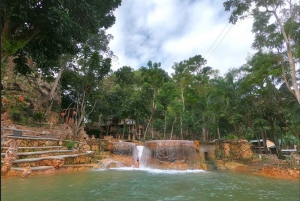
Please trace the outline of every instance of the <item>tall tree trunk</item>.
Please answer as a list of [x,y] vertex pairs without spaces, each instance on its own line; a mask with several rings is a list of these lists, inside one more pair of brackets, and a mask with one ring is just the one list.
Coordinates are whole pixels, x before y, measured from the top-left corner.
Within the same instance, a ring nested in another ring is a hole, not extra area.
[[146,126],[144,133],[143,139],[147,138],[146,137],[146,135],[148,131],[150,125],[152,121],[153,115],[154,112],[151,112],[151,114]]
[[261,147],[261,141],[259,133],[257,136],[256,134],[256,138],[258,142],[259,152],[261,155],[262,153],[261,149],[262,145]]
[[183,87],[182,80],[181,83],[181,94],[182,108],[183,113],[185,110],[185,105],[184,95],[183,91],[184,93]]
[[[83,122],[84,116],[88,117],[93,111],[96,105],[96,104],[98,101],[96,100],[93,105],[91,109],[87,114],[85,110],[86,107],[85,102],[86,93],[84,90],[83,95],[81,101],[82,101],[80,107],[79,117],[76,122],[76,125],[75,134],[78,134],[79,128],[80,127],[82,122]],[[77,114],[78,116],[78,113]]]
[[174,118],[174,121],[173,121],[171,130],[170,139],[171,140],[173,136],[173,132],[174,124],[176,121],[176,115]]
[[47,109],[44,114],[44,118],[49,112],[50,110],[51,112],[53,101],[53,99],[55,92],[57,89],[58,84],[64,71],[66,67],[67,62],[69,58],[67,57],[65,57],[60,59],[60,70],[54,82],[51,90],[49,94],[48,95],[48,101],[50,101],[50,105]]
[[140,124],[138,128],[139,132],[139,139],[140,141],[141,133]]
[[202,128],[202,132],[203,134],[202,135],[203,141],[207,141],[206,134],[206,130],[205,125],[206,123],[205,118],[206,117],[202,116],[203,124]]
[[128,140],[131,140],[130,133],[130,120],[129,118],[128,129]]
[[217,127],[218,139],[221,139],[220,135],[220,131],[219,127]]
[[151,134],[153,140],[154,138],[154,133],[153,124],[152,127],[152,131]]
[[183,125],[182,120],[182,114],[180,117],[180,128],[181,138],[183,141],[183,127],[182,129]]
[[264,152],[264,153],[268,154],[269,152],[267,145],[267,135],[266,130],[261,130],[261,135],[263,140]]
[[273,136],[275,147],[276,145],[277,154],[279,159],[283,159],[284,158],[282,154],[278,139],[276,135],[275,128],[275,119],[272,117],[271,117],[268,119],[270,124],[272,136]]
[[122,138],[123,141],[125,137],[126,121],[124,119],[123,129]]
[[167,110],[165,110],[165,117],[164,122],[165,120],[164,125],[164,135],[163,139],[165,139],[166,130],[167,122],[166,124],[167,116]]
[[151,114],[149,119],[147,123],[147,125],[145,129],[144,136],[144,140],[145,138],[147,133],[150,125],[152,121],[153,115],[156,108],[155,102],[156,92],[154,89],[152,104],[151,105]]
[[[298,82],[297,84],[296,71],[295,62],[293,58],[293,54],[292,49],[290,43],[290,33],[288,36],[287,34],[284,26],[277,14],[276,11],[271,12],[273,13],[280,27],[286,46],[287,50],[287,54],[289,62],[290,68],[290,73],[291,79],[293,86],[294,90],[292,91],[289,87],[289,90],[293,93],[297,100],[300,105],[300,92]],[[289,86],[285,78],[285,81],[288,88]],[[294,20],[293,17],[295,16],[291,16],[292,18],[292,20]],[[284,75],[285,77],[285,72]]]

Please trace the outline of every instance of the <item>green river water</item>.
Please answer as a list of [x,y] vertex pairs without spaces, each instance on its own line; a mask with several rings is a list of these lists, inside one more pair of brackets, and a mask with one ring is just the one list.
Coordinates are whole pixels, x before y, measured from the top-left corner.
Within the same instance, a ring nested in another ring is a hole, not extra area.
[[196,200],[207,201],[224,201],[228,200],[239,201],[257,201],[261,200],[265,201],[269,200],[290,201],[299,201],[299,181],[291,180],[282,180],[262,177],[246,173],[241,173],[226,171],[204,171],[200,170],[182,171],[171,171],[165,170],[143,169],[123,168],[121,169],[99,170],[43,175],[34,175],[28,178],[12,177],[7,178],[3,177],[1,187],[1,201],[8,201],[82,201],[88,200],[129,201],[138,200],[172,201]]

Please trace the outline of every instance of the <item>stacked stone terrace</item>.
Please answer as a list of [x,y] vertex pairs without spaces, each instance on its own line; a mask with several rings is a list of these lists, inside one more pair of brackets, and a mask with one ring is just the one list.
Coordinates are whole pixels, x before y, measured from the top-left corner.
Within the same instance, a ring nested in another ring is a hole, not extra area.
[[84,138],[83,140],[73,141],[68,139],[69,132],[60,125],[51,129],[43,129],[43,131],[33,128],[25,128],[8,125],[4,122],[2,122],[1,127],[1,176],[7,175],[8,176],[13,175],[20,176],[30,169],[30,174],[37,174],[52,173],[60,171],[80,170],[94,167],[95,158],[99,157],[101,149],[103,151],[107,145],[107,140],[91,139]]

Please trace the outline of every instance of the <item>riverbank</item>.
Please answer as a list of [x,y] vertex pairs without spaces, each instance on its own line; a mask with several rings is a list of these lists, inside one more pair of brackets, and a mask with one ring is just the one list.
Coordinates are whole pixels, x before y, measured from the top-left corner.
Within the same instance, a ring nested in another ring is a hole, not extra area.
[[[7,176],[20,176],[25,168],[23,167],[31,166],[31,175],[40,174],[47,174],[60,172],[77,171],[94,169],[100,167],[109,168],[113,168],[121,166],[130,167],[133,165],[133,161],[132,157],[113,154],[109,152],[109,148],[103,145],[103,142],[99,139],[86,139],[80,143],[84,145],[85,150],[92,152],[91,159],[71,161],[63,158],[64,163],[59,164],[59,167],[53,163],[58,161],[51,161],[47,158],[42,158],[54,155],[51,159],[57,159],[59,153],[64,158],[68,158],[77,153],[72,153],[77,150],[67,150],[66,144],[65,140],[60,139],[46,138],[45,139],[40,136],[28,136],[24,139],[18,139],[22,137],[15,137],[19,146],[17,155],[19,159],[15,163],[24,160],[25,165],[18,165],[14,163],[15,166],[8,172],[4,174]],[[222,160],[213,160],[208,162],[206,161],[200,164],[198,168],[209,171],[211,170],[220,169],[238,171],[247,171],[260,176],[282,179],[299,179],[300,171],[300,167],[299,163],[294,163],[290,160],[281,160],[277,159],[276,155],[263,155],[259,158],[254,158],[249,162],[244,164]],[[17,125],[6,122],[6,127],[8,127],[28,132],[34,128]],[[41,134],[48,133],[50,134],[56,129],[40,128],[39,133]],[[139,141],[130,141],[137,145],[144,145]],[[4,132],[2,132],[2,137],[4,141],[10,140],[4,136]],[[2,149],[2,156],[4,160],[6,149]],[[63,129],[58,130],[63,133],[68,131]],[[9,144],[2,143],[8,148]],[[110,142],[115,142],[112,138]],[[49,147],[49,151],[45,149]],[[35,162],[38,160],[43,162]],[[59,158],[60,162],[63,160]]]
[[248,164],[249,171],[253,171],[253,174],[262,176],[267,177],[282,179],[294,179],[299,180],[300,178],[300,169],[299,164],[288,164],[288,162],[281,160],[270,160],[266,161],[262,161],[255,163]]
[[261,160],[254,162],[250,162],[246,164],[244,164],[233,162],[227,162],[223,161],[223,162],[218,161],[216,164],[217,164],[219,169],[223,169],[237,171],[237,172],[244,171],[257,175],[265,177],[280,179],[288,179],[299,180],[300,178],[300,168],[299,164],[292,164],[285,160],[281,160],[273,158],[274,159],[267,159]]

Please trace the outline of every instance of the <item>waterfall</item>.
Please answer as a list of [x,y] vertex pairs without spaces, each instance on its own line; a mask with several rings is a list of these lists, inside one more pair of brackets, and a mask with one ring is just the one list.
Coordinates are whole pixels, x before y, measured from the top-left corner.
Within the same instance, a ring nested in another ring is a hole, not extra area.
[[138,154],[139,159],[141,160],[142,159],[142,155],[144,147],[145,146],[137,146]]
[[144,146],[136,146],[137,150],[137,156],[139,159],[140,167],[144,167],[144,163],[142,162],[143,160],[142,161],[142,156],[144,148]]
[[180,170],[193,169],[197,169],[198,165],[197,166],[198,161],[197,156],[196,149],[193,141],[181,140],[156,140],[154,141],[149,141],[145,142],[141,160],[141,165],[146,168],[165,169]]
[[128,142],[113,142],[110,147],[111,154],[113,152],[112,158],[114,161],[118,161],[120,165],[114,162],[111,167],[121,166],[119,167],[134,167],[138,157],[139,159],[139,167],[143,169],[151,169],[174,170],[191,170],[199,168],[199,164],[198,155],[196,151],[196,147],[193,141],[183,140],[155,140],[153,141],[148,141],[144,143],[144,146],[138,146],[134,143]]

